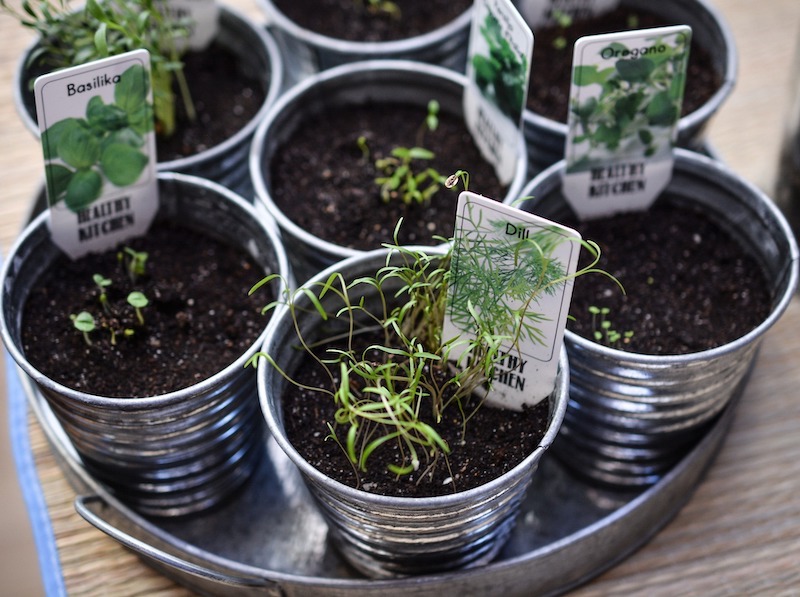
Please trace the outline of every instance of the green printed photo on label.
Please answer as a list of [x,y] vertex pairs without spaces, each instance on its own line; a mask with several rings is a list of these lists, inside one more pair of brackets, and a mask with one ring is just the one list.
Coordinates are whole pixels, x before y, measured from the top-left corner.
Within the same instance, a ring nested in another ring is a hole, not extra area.
[[565,157],[567,163],[564,184],[565,195],[581,218],[610,215],[616,212],[646,209],[669,182],[672,171],[672,151],[677,135],[677,126],[681,112],[692,29],[685,25],[590,36],[579,39],[575,44]]
[[466,71],[467,83],[464,94],[464,110],[466,123],[482,154],[495,168],[498,177],[503,184],[507,184],[512,180],[518,155],[522,116],[528,91],[528,85],[533,47],[533,34],[510,0],[475,0]]
[[580,247],[581,236],[575,231],[545,219],[470,192],[462,192],[458,201],[448,297],[444,321],[442,341],[451,343],[450,359],[457,365],[470,357],[469,348],[479,338],[481,346],[494,346],[500,354],[492,373],[491,390],[487,395],[487,402],[496,406],[517,410],[545,399],[553,391]]
[[46,188],[50,213],[50,227],[54,242],[73,258],[112,247],[124,239],[146,232],[158,206],[155,144],[149,54],[143,49],[58,71],[37,78],[34,89],[45,167]]

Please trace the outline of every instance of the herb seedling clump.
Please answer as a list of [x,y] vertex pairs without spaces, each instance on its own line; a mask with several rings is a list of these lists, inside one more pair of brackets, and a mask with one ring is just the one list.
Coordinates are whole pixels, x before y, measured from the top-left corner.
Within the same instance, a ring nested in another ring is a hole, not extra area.
[[[161,4],[153,0],[130,1],[88,0],[84,8],[76,8],[67,0],[24,0],[18,10],[5,0],[0,0],[0,8],[40,36],[40,42],[36,50],[29,57],[28,66],[41,65],[49,71],[84,64],[99,59],[142,48],[150,52],[152,67],[152,80],[157,133],[168,136],[174,132],[176,124],[176,99],[174,89],[178,89],[187,116],[191,121],[196,113],[183,72],[182,51],[191,24],[185,20],[171,18],[161,10]],[[102,117],[114,119],[118,116],[106,110]]]
[[[518,254],[537,261],[531,271],[519,266],[520,275],[505,280],[504,291],[526,301],[523,309],[507,309],[504,302],[465,304],[464,316],[470,319],[471,336],[442,337],[448,285],[453,282],[449,254],[431,254],[411,248],[390,244],[386,264],[374,274],[350,279],[337,272],[325,279],[313,281],[296,292],[310,307],[298,307],[291,294],[284,299],[297,334],[297,346],[307,357],[299,378],[297,371],[283,371],[271,355],[261,353],[250,360],[253,365],[263,358],[290,382],[289,387],[317,397],[321,409],[331,406],[330,418],[316,423],[329,442],[337,446],[350,468],[354,484],[370,490],[375,476],[389,475],[412,485],[431,483],[443,470],[448,491],[463,490],[452,469],[452,454],[470,441],[472,421],[483,409],[484,390],[491,387],[495,366],[507,356],[505,345],[515,346],[522,334],[537,337],[535,306],[537,296],[568,280],[558,262],[549,258],[556,245],[549,245],[550,237],[520,239]],[[473,271],[480,280],[461,295],[481,299],[483,285],[496,283],[495,271]],[[446,440],[438,428],[446,419],[460,431]],[[307,325],[308,309],[320,320],[317,327]],[[272,302],[265,309],[274,309],[279,303]],[[517,414],[503,413],[513,419]]]
[[[73,261],[62,255],[49,267],[29,294],[22,317],[22,346],[29,361],[44,374],[68,387],[98,395],[120,397],[142,397],[166,393],[193,385],[228,366],[249,349],[263,331],[266,319],[259,313],[263,297],[247,297],[248,289],[265,273],[249,256],[234,248],[183,227],[156,222],[145,237],[130,240],[127,246],[139,255],[148,254],[145,271],[132,284],[129,273],[130,263],[118,256],[128,254],[122,248],[89,255]],[[86,329],[89,345],[82,329],[92,319],[95,328]],[[108,307],[104,307],[101,297],[105,293]]]

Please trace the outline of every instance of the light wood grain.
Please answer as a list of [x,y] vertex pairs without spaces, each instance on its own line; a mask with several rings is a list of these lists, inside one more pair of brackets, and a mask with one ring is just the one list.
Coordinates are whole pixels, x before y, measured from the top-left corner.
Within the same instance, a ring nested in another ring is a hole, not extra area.
[[[800,387],[800,305],[796,298],[778,325],[767,335],[754,373],[721,453],[705,478],[678,516],[647,545],[610,571],[575,591],[575,595],[667,595],[800,594],[800,438],[800,401],[797,394]],[[796,0],[716,0],[715,4],[731,26],[741,55],[737,87],[712,124],[708,137],[723,159],[737,173],[771,193],[775,178],[778,151],[788,104],[792,68],[800,30],[800,3]],[[183,596],[189,593],[148,568],[106,536],[85,523],[73,510],[74,493],[58,468],[35,420],[29,422],[36,461],[55,531],[66,586],[71,595],[148,595]],[[40,184],[42,160],[37,143],[18,121],[11,100],[11,83],[16,60],[30,37],[8,18],[0,18],[0,119],[0,172],[4,189],[0,201],[0,243],[5,253],[25,218],[30,198]],[[260,12],[252,2],[241,0],[229,2],[260,19]]]

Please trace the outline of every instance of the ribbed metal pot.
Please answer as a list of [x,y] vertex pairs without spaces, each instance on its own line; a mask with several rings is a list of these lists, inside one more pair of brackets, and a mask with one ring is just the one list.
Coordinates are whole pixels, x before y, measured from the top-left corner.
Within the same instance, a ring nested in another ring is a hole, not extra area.
[[[702,145],[705,127],[733,90],[737,74],[738,59],[732,31],[718,10],[708,0],[671,0],[667,2],[653,2],[649,0],[620,0],[620,6],[636,10],[642,10],[662,17],[676,24],[686,24],[692,28],[692,46],[704,48],[712,57],[714,68],[722,80],[720,87],[706,103],[693,112],[682,116],[678,121],[677,142],[679,146],[697,151]],[[530,173],[535,174],[564,158],[567,129],[566,123],[558,122],[528,109],[523,113],[523,127],[527,145]],[[513,0],[524,15],[526,3],[536,0]],[[531,85],[536,85],[536,51],[535,49]]]
[[[437,99],[443,112],[463,118],[462,99],[466,80],[464,76],[440,67],[407,61],[369,61],[345,65],[316,74],[297,85],[279,98],[257,129],[251,150],[250,166],[257,203],[261,203],[277,222],[289,256],[291,265],[298,281],[303,281],[332,264],[363,251],[332,243],[310,234],[286,216],[272,198],[271,160],[291,140],[292,136],[305,119],[331,107],[386,102],[406,104],[419,107],[424,113],[431,98]],[[524,139],[520,132],[514,178],[509,186],[506,198],[516,198],[527,180],[527,162]],[[316,201],[315,197],[297,197],[297,201]]]
[[[679,149],[674,151],[675,165],[672,179],[658,202],[696,207],[736,238],[763,268],[772,300],[772,311],[762,323],[740,338],[717,348],[681,355],[643,355],[599,345],[568,330],[564,336],[570,363],[570,400],[562,434],[553,450],[568,466],[597,481],[618,486],[647,486],[658,480],[686,453],[734,396],[743,391],[764,334],[778,321],[792,298],[798,279],[798,247],[786,221],[769,197],[718,162],[701,155]],[[565,164],[562,160],[532,180],[521,195],[534,198],[521,206],[526,210],[557,220],[570,212],[560,188]]]
[[272,0],[257,0],[267,18],[268,28],[273,34],[280,47],[283,56],[286,80],[292,84],[321,71],[344,64],[369,60],[412,60],[441,66],[461,72],[465,70],[469,32],[472,16],[472,7],[450,22],[428,33],[399,40],[378,42],[352,41],[334,38],[306,29],[290,19],[276,7]]
[[[566,353],[562,351],[556,388],[549,398],[550,420],[546,433],[537,449],[511,471],[481,487],[440,497],[406,498],[379,495],[346,486],[324,475],[305,461],[285,435],[281,398],[288,381],[273,367],[263,362],[258,371],[259,398],[271,434],[298,468],[328,524],[334,543],[349,563],[369,577],[386,577],[430,573],[480,565],[491,560],[509,535],[519,507],[542,455],[554,440],[566,410],[568,379]],[[263,349],[274,358],[278,366],[291,375],[303,353],[295,348],[297,337],[289,309],[271,319]],[[340,272],[348,280],[374,273],[387,262],[387,250],[376,250],[341,262],[319,274],[307,284],[327,279],[332,272]],[[299,323],[304,337],[311,341],[330,330],[320,331],[319,318],[306,296],[298,292],[295,298],[299,313],[305,313]],[[325,307],[335,311],[338,305],[329,293],[323,300]],[[399,258],[393,258],[391,263],[400,264]],[[376,298],[367,296],[367,304]]]
[[[257,113],[245,126],[232,136],[217,145],[207,148],[187,157],[158,162],[158,172],[177,172],[202,177],[219,183],[248,199],[253,197],[248,164],[248,156],[253,135],[257,126],[283,89],[283,74],[282,57],[274,38],[263,27],[258,25],[245,15],[226,6],[219,6],[219,29],[215,41],[236,56],[239,70],[258,82],[266,99]],[[36,118],[36,108],[32,90],[29,85],[30,73],[27,63],[29,55],[36,49],[38,44],[34,42],[18,62],[15,75],[14,97],[18,113],[29,130],[38,137],[40,133]]]
[[[73,390],[42,374],[27,361],[21,345],[24,302],[41,276],[61,251],[51,242],[45,213],[41,214],[27,227],[11,251],[3,269],[0,307],[2,314],[2,339],[11,355],[47,401],[88,470],[122,501],[140,512],[158,516],[175,516],[201,511],[222,501],[248,478],[262,457],[264,425],[258,407],[255,373],[243,365],[263,343],[265,332],[236,361],[193,386],[158,396],[142,398],[111,398]],[[186,175],[163,173],[159,175],[160,208],[157,219],[177,222],[234,246],[248,253],[267,272],[277,272],[288,278],[289,271],[285,252],[276,234],[245,200],[215,183]],[[275,285],[274,292],[281,293],[284,287]]]

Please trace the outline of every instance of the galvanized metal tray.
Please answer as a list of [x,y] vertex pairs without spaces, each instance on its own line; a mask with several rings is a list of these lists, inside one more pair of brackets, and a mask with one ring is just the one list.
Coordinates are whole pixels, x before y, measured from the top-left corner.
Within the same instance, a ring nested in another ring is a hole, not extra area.
[[729,428],[739,396],[731,402],[692,451],[658,483],[644,491],[614,491],[588,485],[570,475],[551,454],[545,454],[508,543],[493,562],[480,568],[445,574],[376,581],[363,578],[347,567],[327,540],[327,529],[293,467],[271,439],[266,437],[264,458],[253,479],[227,503],[205,514],[173,519],[144,518],[126,507],[87,473],[64,431],[31,381],[20,372],[25,396],[51,443],[60,464],[79,494],[75,508],[86,520],[141,556],[146,563],[196,591],[216,595],[313,595],[317,596],[482,594],[525,595],[559,594],[582,583],[619,562],[655,535],[684,505],[710,465]]

